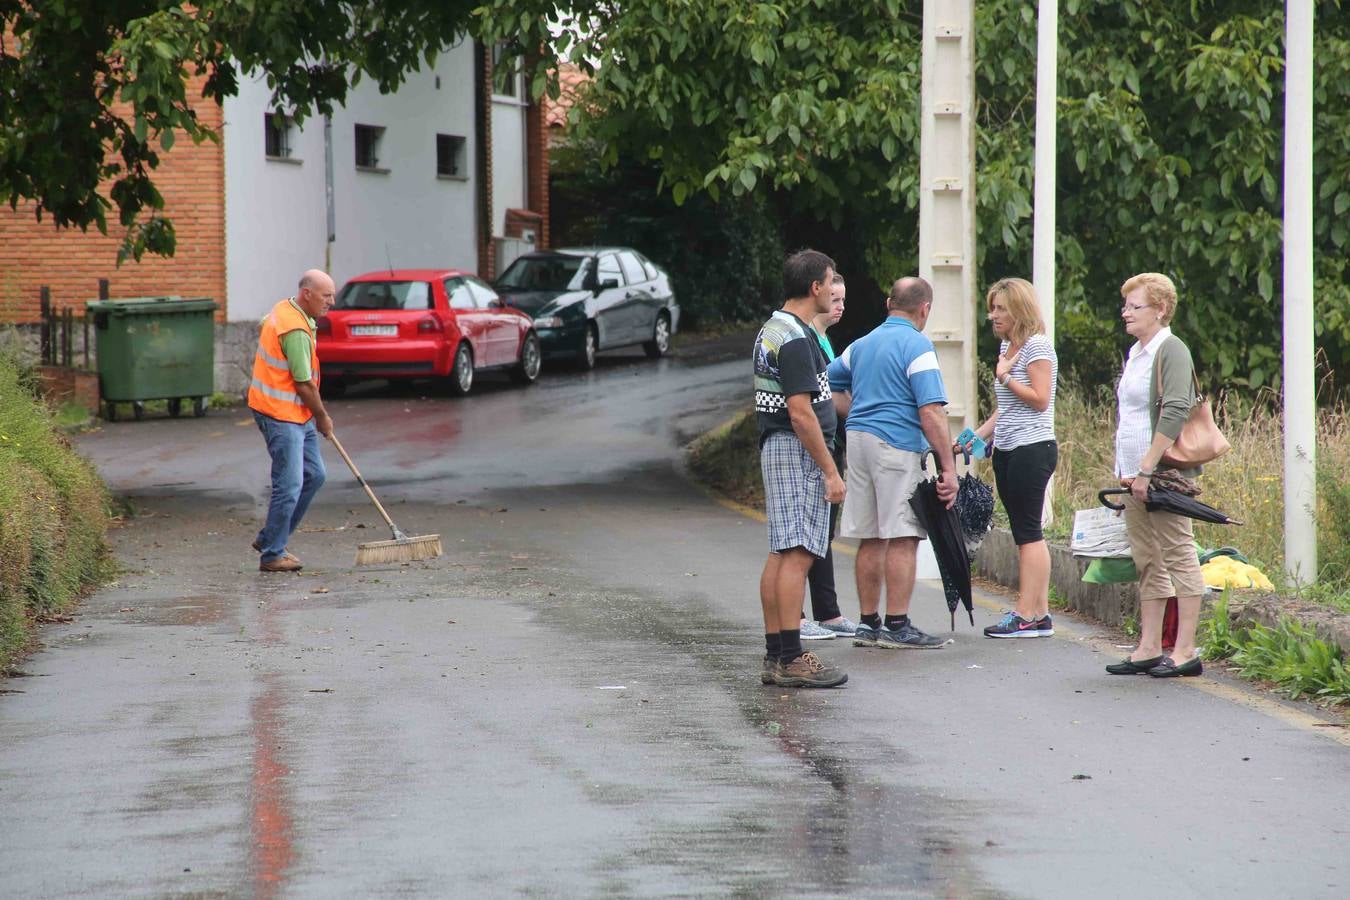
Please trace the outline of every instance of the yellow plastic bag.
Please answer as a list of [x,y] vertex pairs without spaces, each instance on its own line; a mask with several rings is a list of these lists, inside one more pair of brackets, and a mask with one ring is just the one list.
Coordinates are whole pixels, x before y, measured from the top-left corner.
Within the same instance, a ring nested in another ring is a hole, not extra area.
[[1206,585],[1216,589],[1233,588],[1253,588],[1270,591],[1274,590],[1273,584],[1259,569],[1248,563],[1242,562],[1229,556],[1218,556],[1201,566],[1201,572]]

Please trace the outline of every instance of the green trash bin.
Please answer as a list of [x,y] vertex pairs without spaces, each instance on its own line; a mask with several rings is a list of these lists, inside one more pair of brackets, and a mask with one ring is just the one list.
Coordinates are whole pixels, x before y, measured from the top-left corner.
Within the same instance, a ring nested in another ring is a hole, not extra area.
[[186,400],[191,403],[195,416],[204,416],[208,399],[214,389],[214,313],[218,305],[211,299],[182,299],[176,296],[87,301],[87,313],[95,328],[97,364],[106,419],[116,421],[118,403],[131,403],[135,419],[143,418],[145,401],[166,399],[170,416],[178,417]]

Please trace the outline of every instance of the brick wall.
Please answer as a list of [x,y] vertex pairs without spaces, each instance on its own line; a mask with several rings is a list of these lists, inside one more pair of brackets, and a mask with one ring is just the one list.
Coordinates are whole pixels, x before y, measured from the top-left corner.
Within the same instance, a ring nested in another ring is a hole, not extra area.
[[492,54],[486,46],[475,40],[475,51],[478,55],[479,71],[476,86],[477,119],[476,130],[479,137],[477,174],[478,180],[477,200],[479,205],[475,219],[476,223],[478,258],[478,276],[489,281],[495,278],[495,245],[493,241],[492,202],[492,109],[491,90],[493,69]]
[[531,211],[539,215],[540,223],[537,235],[537,246],[541,249],[549,247],[549,154],[550,136],[547,124],[547,113],[543,100],[531,102],[526,113],[527,163],[527,202]]
[[[32,204],[20,203],[16,210],[0,204],[0,322],[32,322],[38,318],[39,286],[50,285],[54,307],[83,309],[84,301],[98,297],[98,279],[108,278],[112,298],[155,295],[214,298],[221,307],[218,317],[224,320],[226,299],[224,188],[223,148],[212,141],[197,145],[181,136],[170,153],[160,153],[161,164],[152,177],[165,199],[165,214],[173,220],[177,235],[177,253],[172,259],[147,256],[139,263],[130,260],[117,267],[117,252],[124,234],[115,209],[108,211],[108,236],[92,228],[86,234],[76,229],[56,230],[48,216],[38,223]],[[202,123],[217,129],[222,125],[221,108],[201,98],[201,81],[194,78],[187,92]]]

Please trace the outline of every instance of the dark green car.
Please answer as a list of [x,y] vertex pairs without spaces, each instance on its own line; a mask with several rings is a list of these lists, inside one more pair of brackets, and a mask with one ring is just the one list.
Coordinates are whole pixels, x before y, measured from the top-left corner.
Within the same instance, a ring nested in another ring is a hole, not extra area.
[[514,260],[493,285],[507,304],[531,315],[546,357],[572,357],[581,368],[593,368],[597,351],[641,345],[649,357],[660,357],[668,352],[671,338],[678,326],[680,309],[674,298],[667,274],[636,251],[620,247],[599,248],[569,248],[528,253]]

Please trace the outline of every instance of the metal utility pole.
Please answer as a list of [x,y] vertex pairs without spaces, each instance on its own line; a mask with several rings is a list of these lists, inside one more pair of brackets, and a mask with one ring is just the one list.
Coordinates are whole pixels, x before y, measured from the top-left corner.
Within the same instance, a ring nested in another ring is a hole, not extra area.
[[1284,149],[1283,298],[1284,491],[1285,568],[1288,575],[1298,583],[1311,583],[1317,579],[1316,515],[1316,407],[1314,367],[1312,202],[1313,124],[1313,53],[1314,13],[1312,0],[1288,0],[1286,7],[1286,68]]
[[926,333],[935,344],[949,397],[948,414],[953,437],[964,428],[977,426],[975,363],[975,287],[974,46],[974,0],[925,0],[923,7],[920,174],[919,274],[933,286],[934,302]]
[[332,272],[332,250],[336,235],[334,170],[331,116],[325,114],[324,121],[325,179],[327,232],[325,262],[325,272]]
[[[1033,258],[1032,277],[1048,336],[1053,344],[1055,334],[1056,289],[1055,285],[1057,149],[1057,0],[1040,0],[1038,16],[1034,164]],[[1054,480],[1052,476],[1046,490],[1042,518],[1043,526],[1049,525],[1053,518]]]
[[1034,154],[1033,281],[1046,325],[1047,337],[1053,342],[1055,333],[1055,249],[1056,210],[1055,206],[1057,145],[1056,141],[1057,103],[1057,0],[1040,0],[1038,17],[1036,118]]

